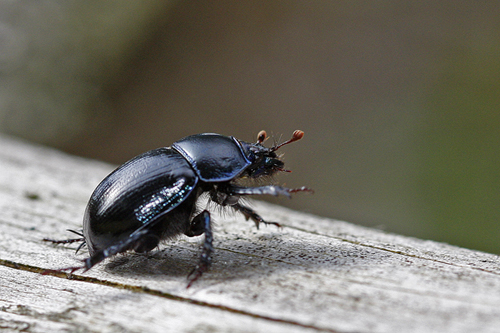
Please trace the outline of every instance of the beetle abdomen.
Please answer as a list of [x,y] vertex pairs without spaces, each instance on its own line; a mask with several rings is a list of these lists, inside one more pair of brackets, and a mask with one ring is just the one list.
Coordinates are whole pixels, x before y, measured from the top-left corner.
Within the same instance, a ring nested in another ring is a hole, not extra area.
[[85,238],[91,255],[98,250],[103,249],[120,241],[147,224],[149,229],[163,229],[158,235],[165,233],[181,233],[189,226],[189,216],[183,217],[186,221],[184,225],[179,225],[178,221],[173,221],[174,229],[169,230],[168,225],[155,227],[155,223],[170,223],[164,217],[186,200],[197,184],[197,177],[187,161],[175,151],[169,148],[160,148],[145,153],[136,157],[119,167],[104,179],[97,187],[91,197],[85,213],[83,229]]

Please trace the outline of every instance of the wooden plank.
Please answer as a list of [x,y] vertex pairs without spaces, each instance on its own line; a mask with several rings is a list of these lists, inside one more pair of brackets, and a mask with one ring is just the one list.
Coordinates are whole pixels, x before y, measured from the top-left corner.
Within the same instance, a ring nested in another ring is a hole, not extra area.
[[[69,331],[132,332],[145,332],[216,331],[222,321],[228,331],[238,331],[241,326],[269,332],[284,329],[294,332],[311,331],[315,330],[299,328],[295,325],[277,322],[228,311],[214,307],[197,305],[181,300],[162,298],[146,293],[65,279],[56,279],[46,276],[0,266],[0,273],[2,277],[2,289],[6,291],[0,301],[0,325],[1,329],[23,330],[32,332]],[[242,331],[253,331],[250,329]]]
[[339,332],[496,332],[500,326],[500,261],[498,256],[393,234],[302,213],[254,200],[253,207],[266,219],[283,223],[285,228],[263,227],[259,230],[236,214],[218,214],[218,209],[212,210],[216,219],[215,250],[212,269],[188,290],[186,276],[198,260],[200,238],[182,238],[169,242],[149,254],[128,254],[109,259],[84,274],[78,273],[67,279],[65,274],[54,276],[40,274],[43,270],[71,266],[87,254],[74,254],[76,246],[55,246],[42,241],[43,237],[64,238],[70,236],[64,229],[79,229],[85,204],[95,186],[113,167],[106,164],[66,155],[56,151],[0,136],[0,273],[2,277],[0,292],[0,326],[15,332],[27,327],[32,331],[62,330],[119,331],[160,331],[303,332],[316,331]]

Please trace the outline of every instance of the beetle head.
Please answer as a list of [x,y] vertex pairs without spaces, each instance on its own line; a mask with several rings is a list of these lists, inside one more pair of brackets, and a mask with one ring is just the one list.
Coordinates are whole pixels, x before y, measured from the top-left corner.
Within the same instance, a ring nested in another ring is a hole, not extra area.
[[257,143],[247,143],[244,145],[248,153],[247,157],[252,163],[246,170],[244,176],[252,178],[257,178],[263,176],[271,176],[279,171],[290,172],[289,170],[284,169],[284,162],[280,160],[279,156],[275,152],[283,146],[299,140],[304,136],[304,132],[300,130],[294,131],[290,139],[280,144],[276,144],[273,146],[268,148],[263,145],[264,141],[268,138],[266,132],[262,130],[257,134]]

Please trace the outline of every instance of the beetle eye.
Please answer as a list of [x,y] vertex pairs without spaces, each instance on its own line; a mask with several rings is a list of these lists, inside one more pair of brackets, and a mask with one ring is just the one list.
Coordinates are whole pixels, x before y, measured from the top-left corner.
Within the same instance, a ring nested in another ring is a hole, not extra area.
[[281,169],[284,165],[284,164],[281,160],[274,158],[270,157],[272,158],[266,158],[266,164],[270,167],[274,169]]

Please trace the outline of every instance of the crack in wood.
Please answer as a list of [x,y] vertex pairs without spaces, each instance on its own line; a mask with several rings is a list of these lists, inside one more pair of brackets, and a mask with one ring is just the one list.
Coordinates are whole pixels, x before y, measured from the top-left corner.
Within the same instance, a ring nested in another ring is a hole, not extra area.
[[128,290],[134,292],[141,293],[164,298],[175,301],[183,302],[199,306],[208,307],[232,313],[270,321],[312,329],[321,332],[340,333],[339,331],[313,325],[306,324],[291,320],[281,319],[261,315],[246,311],[233,308],[227,306],[214,304],[175,295],[146,287],[136,286],[89,277],[50,270],[30,265],[23,264],[4,259],[0,259],[0,265],[15,269],[46,275],[54,276],[54,277],[96,284],[115,288]]

